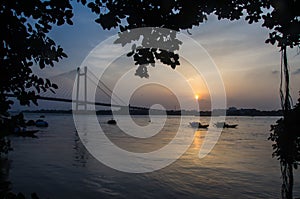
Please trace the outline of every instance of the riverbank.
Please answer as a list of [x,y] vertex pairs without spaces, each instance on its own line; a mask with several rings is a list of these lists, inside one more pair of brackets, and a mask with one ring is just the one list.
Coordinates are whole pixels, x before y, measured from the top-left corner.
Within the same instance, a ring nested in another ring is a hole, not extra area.
[[[198,116],[213,116],[223,115],[226,111],[226,115],[229,116],[282,116],[282,112],[281,110],[277,110],[265,111],[254,109],[227,109],[229,110],[224,111],[224,110],[204,111],[200,111],[200,112],[193,110],[151,110],[151,114],[154,115],[177,115]],[[38,113],[42,114],[46,113],[65,114],[71,114],[74,112],[71,110],[67,110],[44,109],[40,110],[26,110],[21,112],[28,113]],[[96,113],[98,115],[110,115],[114,114],[119,115],[128,115],[128,111],[129,110],[119,110],[115,111],[107,110],[97,110]],[[143,109],[145,110],[130,110],[129,113],[132,115],[146,115],[150,114],[148,109]],[[90,113],[94,114],[94,111],[76,111],[79,113],[86,113],[86,114]]]

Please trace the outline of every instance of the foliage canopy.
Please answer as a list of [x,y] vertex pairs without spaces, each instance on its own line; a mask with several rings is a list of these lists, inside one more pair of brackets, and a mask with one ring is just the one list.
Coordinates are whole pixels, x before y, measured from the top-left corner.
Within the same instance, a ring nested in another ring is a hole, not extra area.
[[[207,20],[209,14],[214,14],[220,19],[238,20],[245,16],[245,20],[251,23],[263,20],[263,26],[270,30],[269,38],[265,41],[272,44],[276,43],[280,47],[291,46],[289,47],[299,46],[300,24],[299,20],[300,2],[295,0],[253,0],[249,1],[241,0],[217,0],[205,1],[193,0],[189,1],[181,0],[137,0],[133,2],[129,0],[96,0],[92,1],[78,0],[76,2],[87,6],[91,11],[97,15],[95,22],[101,25],[103,29],[117,28],[121,31],[120,37],[128,37],[131,29],[145,27],[159,27],[177,31],[190,29],[194,26],[198,26]],[[0,113],[6,112],[12,102],[8,100],[6,93],[13,93],[23,105],[29,105],[30,101],[37,104],[36,95],[48,89],[53,91],[58,87],[46,79],[40,78],[32,72],[32,65],[37,64],[41,68],[52,66],[61,59],[68,56],[63,52],[62,47],[56,44],[48,35],[53,26],[60,26],[67,23],[72,26],[73,9],[71,0],[32,0],[28,1],[18,0],[2,0],[0,6],[1,33],[0,37],[2,42],[0,49],[0,98],[1,104]],[[180,47],[180,42],[174,44],[174,50],[169,51],[156,49],[134,48],[127,56],[132,56],[136,64],[145,68],[138,68],[144,72],[138,74],[147,77],[147,71],[144,65],[153,64],[158,60],[174,68],[180,64],[176,49]],[[167,33],[170,40],[174,41],[177,35],[173,33]],[[127,39],[123,45],[130,43],[138,38]],[[165,33],[157,37],[165,37]],[[142,39],[147,41],[147,36]]]
[[[177,0],[90,0],[76,0],[77,2],[87,6],[98,17],[94,20],[105,29],[117,28],[120,32],[118,41],[123,45],[129,44],[143,36],[143,43],[148,43],[149,35],[140,35],[132,37],[130,29],[145,27],[154,27],[150,37],[156,36],[159,41],[172,43],[171,48],[166,50],[157,48],[147,48],[147,46],[138,46],[132,45],[132,51],[127,54],[133,57],[135,64],[139,66],[136,73],[142,77],[148,77],[146,65],[154,65],[157,60],[174,68],[180,64],[179,56],[176,52],[182,43],[176,39],[176,31],[187,30],[199,25],[208,19],[209,15],[214,14],[220,19],[237,20],[243,18],[250,23],[262,21],[262,26],[270,30],[266,43],[275,44],[282,50],[284,62],[285,93],[281,92],[285,117],[284,123],[279,122],[277,126],[273,126],[274,133],[270,138],[278,143],[274,147],[275,151],[274,155],[279,156],[280,160],[290,165],[299,160],[297,154],[291,161],[288,156],[284,157],[286,143],[281,147],[281,141],[287,137],[280,134],[282,125],[284,125],[284,132],[290,131],[286,124],[291,120],[287,117],[292,114],[288,112],[290,108],[289,97],[289,80],[286,51],[287,47],[299,47],[300,41],[300,0],[295,0]],[[0,38],[1,42],[0,51],[0,115],[6,114],[12,103],[8,98],[6,94],[14,94],[22,105],[29,105],[30,101],[36,104],[38,94],[43,91],[49,90],[53,91],[58,87],[47,79],[40,78],[32,72],[32,67],[35,63],[41,68],[52,66],[61,59],[67,57],[62,48],[53,41],[48,35],[53,26],[60,26],[64,24],[72,25],[73,10],[71,0],[2,0],[0,4]],[[170,29],[170,32],[159,32],[155,27]],[[299,102],[295,109],[299,108]],[[290,139],[290,143],[296,141]],[[299,141],[298,137],[294,138]],[[297,148],[299,152],[299,144]]]

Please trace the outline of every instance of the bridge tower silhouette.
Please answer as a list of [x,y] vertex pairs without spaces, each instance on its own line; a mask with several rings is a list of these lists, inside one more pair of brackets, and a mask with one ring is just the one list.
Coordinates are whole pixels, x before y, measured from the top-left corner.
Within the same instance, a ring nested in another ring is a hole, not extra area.
[[[77,68],[77,79],[76,96],[76,101],[75,108],[76,106],[76,111],[78,111],[80,106],[84,106],[83,107],[86,112],[87,108],[87,66],[85,66],[82,73],[80,67]],[[83,77],[84,85],[83,83],[84,94],[83,99],[78,99],[81,97],[79,96],[80,90],[80,77]]]
[[[53,92],[49,90],[40,94],[38,92],[36,96],[37,100],[57,102],[70,103],[72,104],[71,108],[79,112],[83,111],[87,111],[94,106],[102,107],[119,108],[126,110],[144,110],[149,111],[149,108],[145,107],[133,106],[128,104],[111,89],[101,78],[97,77],[94,72],[90,70],[87,66],[84,66],[83,69],[79,67],[70,71],[65,72],[54,76],[48,77],[52,82],[56,82],[59,88]],[[88,91],[92,91],[94,87],[96,91],[95,96],[88,96]],[[12,93],[9,93],[5,95],[8,97],[16,98],[16,95]],[[102,97],[104,96],[108,102]],[[90,99],[89,97],[95,97]],[[62,109],[66,109],[63,106]]]

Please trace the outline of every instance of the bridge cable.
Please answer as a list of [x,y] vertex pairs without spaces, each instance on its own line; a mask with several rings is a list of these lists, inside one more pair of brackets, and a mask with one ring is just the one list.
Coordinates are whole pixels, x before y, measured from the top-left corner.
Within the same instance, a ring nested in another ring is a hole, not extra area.
[[106,85],[105,83],[100,80],[102,79],[98,79],[94,73],[93,73],[89,70],[88,70],[92,75],[96,80],[97,78],[97,81],[99,81],[112,95],[113,93],[115,97],[122,103],[126,105],[128,103],[126,103],[116,94],[107,86]]

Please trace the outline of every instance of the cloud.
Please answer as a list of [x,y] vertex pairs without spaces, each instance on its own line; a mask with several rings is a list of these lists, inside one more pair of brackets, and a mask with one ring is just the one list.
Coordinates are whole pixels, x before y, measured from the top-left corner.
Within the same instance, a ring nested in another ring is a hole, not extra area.
[[293,73],[291,74],[298,75],[300,74],[300,68],[299,68],[293,72]]

